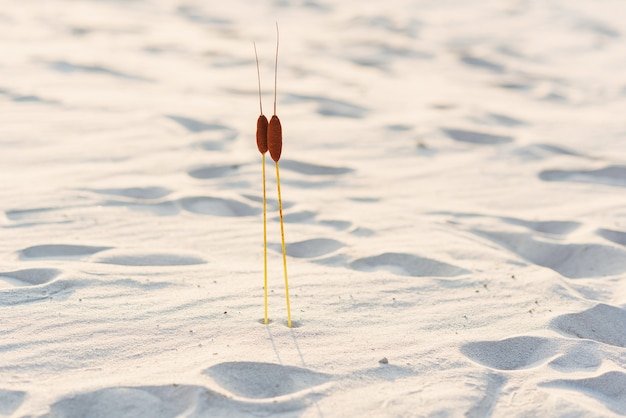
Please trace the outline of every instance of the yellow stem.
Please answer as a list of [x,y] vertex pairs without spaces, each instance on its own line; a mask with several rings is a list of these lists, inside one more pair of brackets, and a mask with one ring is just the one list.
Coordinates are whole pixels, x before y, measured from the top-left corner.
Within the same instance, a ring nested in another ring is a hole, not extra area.
[[286,251],[284,233],[284,227],[282,209],[282,205],[280,185],[279,165],[277,160],[276,163],[276,173],[278,193],[278,200],[280,221],[283,259],[284,273],[285,285],[286,299],[288,322],[288,327],[292,329],[292,323],[290,311],[290,301],[289,296],[288,275],[287,270]]
[[269,324],[268,315],[268,291],[267,268],[267,222],[266,199],[266,186],[265,153],[263,153],[262,156],[263,198],[263,224],[264,246],[264,324]]

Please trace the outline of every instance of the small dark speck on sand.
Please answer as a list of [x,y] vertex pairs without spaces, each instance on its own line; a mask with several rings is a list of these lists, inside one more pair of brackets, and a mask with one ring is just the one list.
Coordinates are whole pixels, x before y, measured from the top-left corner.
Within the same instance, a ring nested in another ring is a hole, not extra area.
[[387,358],[385,357],[384,357],[378,361],[380,362],[378,363],[383,364],[388,364],[389,362]]

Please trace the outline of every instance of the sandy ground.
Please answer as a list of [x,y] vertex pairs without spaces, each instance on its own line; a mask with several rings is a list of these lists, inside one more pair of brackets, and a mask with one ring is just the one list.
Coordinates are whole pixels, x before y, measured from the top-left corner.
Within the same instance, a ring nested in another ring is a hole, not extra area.
[[[282,416],[286,417],[409,416],[625,416],[626,408],[626,3],[619,1],[389,1],[381,2],[254,1],[206,2],[189,0],[103,1],[2,1],[0,20],[0,417],[183,417]],[[263,241],[261,159],[253,137],[259,109],[253,40],[259,53],[264,112],[272,115],[275,21],[280,25],[277,110],[285,136],[280,166],[293,328],[287,327],[274,163],[267,158],[270,325],[263,325]]]

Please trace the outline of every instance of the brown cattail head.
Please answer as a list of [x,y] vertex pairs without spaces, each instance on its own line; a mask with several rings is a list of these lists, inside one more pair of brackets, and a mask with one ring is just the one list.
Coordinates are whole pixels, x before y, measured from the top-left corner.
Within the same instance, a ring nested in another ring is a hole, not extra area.
[[267,145],[272,159],[276,162],[278,162],[280,158],[282,149],[282,129],[280,121],[277,115],[273,115],[269,123],[267,131]]
[[268,121],[265,115],[261,114],[257,121],[256,140],[258,149],[263,155],[268,149],[267,133],[268,131]]

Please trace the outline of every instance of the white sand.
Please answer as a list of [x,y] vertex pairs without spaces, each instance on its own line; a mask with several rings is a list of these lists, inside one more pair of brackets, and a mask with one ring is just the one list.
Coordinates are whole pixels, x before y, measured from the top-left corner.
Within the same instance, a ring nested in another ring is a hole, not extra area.
[[[431,416],[624,416],[626,411],[626,2],[620,1],[389,1],[379,2],[253,1],[211,2],[190,0],[102,1],[25,0],[1,3],[0,27],[0,417]],[[252,40],[259,48],[265,114],[272,115],[274,21],[281,25],[278,108],[285,134],[281,166],[292,312],[296,328],[287,328],[274,169],[268,157],[270,310],[271,324],[263,326],[263,288],[261,160],[253,139],[259,103]]]

